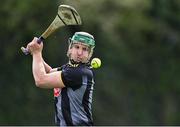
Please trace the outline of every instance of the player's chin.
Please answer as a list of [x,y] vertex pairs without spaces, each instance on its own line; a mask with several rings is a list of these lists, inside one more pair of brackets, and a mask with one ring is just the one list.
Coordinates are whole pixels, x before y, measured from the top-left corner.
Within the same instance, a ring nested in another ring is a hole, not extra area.
[[80,63],[85,63],[89,62],[85,59],[82,59],[78,58],[74,60],[75,62]]
[[73,61],[75,61],[75,62],[79,63],[83,63],[83,60],[77,59]]

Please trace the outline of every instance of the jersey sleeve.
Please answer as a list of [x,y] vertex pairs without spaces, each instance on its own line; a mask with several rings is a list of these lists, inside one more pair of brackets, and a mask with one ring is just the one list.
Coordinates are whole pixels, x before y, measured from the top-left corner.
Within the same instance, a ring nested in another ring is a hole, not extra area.
[[81,86],[82,84],[82,77],[87,75],[85,74],[87,73],[84,73],[82,69],[73,67],[68,68],[64,69],[63,68],[61,75],[62,80],[65,86],[67,87],[76,88]]

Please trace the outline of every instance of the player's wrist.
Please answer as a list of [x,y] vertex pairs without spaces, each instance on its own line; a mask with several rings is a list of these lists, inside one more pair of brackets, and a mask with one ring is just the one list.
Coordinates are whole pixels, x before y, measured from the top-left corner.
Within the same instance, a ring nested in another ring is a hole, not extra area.
[[30,53],[32,54],[30,55],[37,57],[42,57],[42,53],[39,51],[35,51]]

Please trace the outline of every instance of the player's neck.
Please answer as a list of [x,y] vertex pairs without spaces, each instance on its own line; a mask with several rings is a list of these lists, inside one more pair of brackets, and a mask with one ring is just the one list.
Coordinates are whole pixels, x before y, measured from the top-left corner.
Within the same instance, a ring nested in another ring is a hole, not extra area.
[[71,65],[78,64],[80,65],[87,64],[88,66],[89,62],[85,63],[79,62],[77,62],[72,59],[70,59],[69,62],[69,64],[73,64]]

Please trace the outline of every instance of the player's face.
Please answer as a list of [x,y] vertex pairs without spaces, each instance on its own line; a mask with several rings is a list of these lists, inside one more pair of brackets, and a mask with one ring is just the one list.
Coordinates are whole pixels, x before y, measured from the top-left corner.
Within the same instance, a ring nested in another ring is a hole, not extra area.
[[89,54],[90,50],[88,46],[84,44],[80,43],[74,43],[70,49],[69,48],[70,58],[77,62],[79,62],[86,63],[89,59]]

